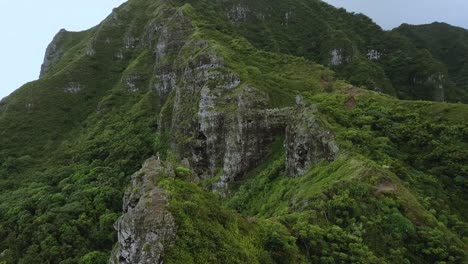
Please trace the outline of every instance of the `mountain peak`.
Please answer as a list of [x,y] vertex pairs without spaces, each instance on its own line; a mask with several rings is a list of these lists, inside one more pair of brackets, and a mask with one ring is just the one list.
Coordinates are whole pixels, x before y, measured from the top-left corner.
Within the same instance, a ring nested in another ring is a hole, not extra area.
[[[410,26],[386,32],[364,15],[351,14],[319,1],[165,1],[131,0],[118,8],[98,26],[82,32],[60,31],[47,49],[40,80],[24,85],[0,104],[0,262],[13,263],[250,263],[414,263],[445,262],[462,263],[465,258],[466,184],[467,143],[466,139],[467,105],[443,102],[464,101],[463,68],[457,75],[453,70],[462,63],[451,59],[468,57],[460,52],[465,40],[460,37],[456,52],[439,35],[428,44],[425,30]],[[448,52],[446,62],[438,51]]]

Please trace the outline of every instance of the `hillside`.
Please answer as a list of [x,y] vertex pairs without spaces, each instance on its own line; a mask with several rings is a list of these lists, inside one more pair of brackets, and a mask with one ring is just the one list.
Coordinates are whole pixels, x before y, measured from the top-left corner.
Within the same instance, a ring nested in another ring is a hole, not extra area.
[[457,101],[455,81],[449,80],[447,67],[430,53],[399,33],[383,31],[366,16],[347,13],[316,0],[207,1],[131,0],[117,8],[98,26],[82,32],[59,31],[47,50],[40,79],[25,85],[0,102],[0,263],[179,263],[463,263],[467,260],[468,104],[438,102]]
[[419,48],[429,50],[436,59],[447,65],[449,77],[456,85],[460,91],[458,92],[462,98],[467,98],[468,84],[468,63],[467,59],[468,53],[468,30],[443,23],[435,23],[427,25],[420,25],[416,26],[405,24],[394,30],[408,38]]
[[[417,48],[412,41],[394,32],[385,32],[367,17],[361,14],[348,13],[343,9],[337,9],[320,1],[300,1],[296,0],[280,1],[263,0],[252,3],[245,1],[236,1],[234,10],[230,5],[218,2],[197,1],[191,4],[198,7],[203,13],[202,17],[219,30],[233,32],[244,37],[257,48],[299,56],[330,67],[337,73],[337,77],[344,79],[357,86],[364,86],[368,89],[394,95],[402,99],[418,100],[416,99],[456,102],[467,102],[468,97],[461,98],[458,90],[448,77],[447,66],[434,59],[432,54],[426,50]],[[221,12],[227,14],[232,23],[225,24],[215,16]]]

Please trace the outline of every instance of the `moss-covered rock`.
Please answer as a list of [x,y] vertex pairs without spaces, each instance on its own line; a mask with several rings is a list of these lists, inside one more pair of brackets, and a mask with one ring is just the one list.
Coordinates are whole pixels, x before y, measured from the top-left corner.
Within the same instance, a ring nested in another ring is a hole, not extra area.
[[399,100],[393,96],[406,99],[453,100],[451,78],[444,64],[434,60],[430,51],[420,49],[399,33],[383,31],[365,16],[347,13],[317,0],[255,1],[207,1],[129,0],[97,26],[81,33],[60,32],[48,50],[41,79],[23,86],[0,103],[0,263],[101,263],[111,251],[113,262],[218,263],[426,263],[434,262],[461,263],[466,260],[467,198],[467,105]]

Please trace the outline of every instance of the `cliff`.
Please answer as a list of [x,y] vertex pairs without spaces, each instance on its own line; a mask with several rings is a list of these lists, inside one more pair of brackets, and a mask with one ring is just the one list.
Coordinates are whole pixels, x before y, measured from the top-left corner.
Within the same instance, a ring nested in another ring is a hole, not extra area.
[[117,8],[98,26],[83,32],[60,31],[47,50],[40,79],[22,87],[0,103],[0,262],[13,263],[227,263],[423,263],[435,262],[462,263],[466,258],[466,167],[468,154],[466,105],[440,102],[453,100],[453,81],[448,78],[446,65],[399,33],[383,31],[365,16],[347,13],[318,1],[203,1],[131,0]]

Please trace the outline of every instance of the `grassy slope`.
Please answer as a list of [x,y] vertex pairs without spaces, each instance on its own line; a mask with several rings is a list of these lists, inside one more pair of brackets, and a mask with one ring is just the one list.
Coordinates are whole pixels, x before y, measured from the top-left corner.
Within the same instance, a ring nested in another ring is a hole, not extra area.
[[[202,191],[202,187],[181,180],[160,182],[172,194],[171,208],[180,226],[176,246],[169,254],[167,262],[226,263],[244,262],[277,263],[310,262],[314,263],[351,262],[425,263],[436,260],[461,263],[466,249],[466,171],[466,105],[400,101],[386,96],[351,87],[335,79],[332,71],[301,58],[258,50],[243,37],[224,33],[202,18],[193,7],[186,5],[183,10],[192,17],[198,29],[193,37],[208,39],[225,58],[228,66],[240,74],[243,81],[265,91],[271,97],[272,107],[292,105],[295,94],[301,94],[310,102],[319,105],[321,122],[334,131],[342,153],[337,162],[320,164],[302,178],[288,179],[284,174],[284,156],[281,136],[264,162],[237,186],[232,197],[223,201]],[[90,36],[86,35],[82,41],[71,47],[59,66],[43,79],[27,85],[8,98],[0,119],[2,130],[0,184],[2,191],[0,198],[0,262],[14,263],[53,262],[73,263],[89,261],[96,263],[104,261],[115,240],[112,225],[121,209],[121,195],[128,178],[145,158],[158,151],[167,151],[167,137],[157,135],[158,114],[161,108],[154,92],[142,89],[137,93],[129,93],[124,86],[124,77],[134,72],[142,72],[153,67],[148,50],[138,50],[127,54],[124,61],[113,60],[113,53],[123,42],[116,42],[113,48],[102,48],[101,57],[93,59],[82,55]],[[84,93],[64,96],[59,87],[76,80],[84,81],[86,86]],[[101,41],[108,37],[123,39],[123,27],[102,32]],[[376,186],[388,182],[398,190],[385,194],[376,194]],[[23,107],[32,97],[34,101],[33,112]],[[352,97],[356,102],[356,108],[348,109],[347,104]],[[170,99],[162,111],[172,105]]]

